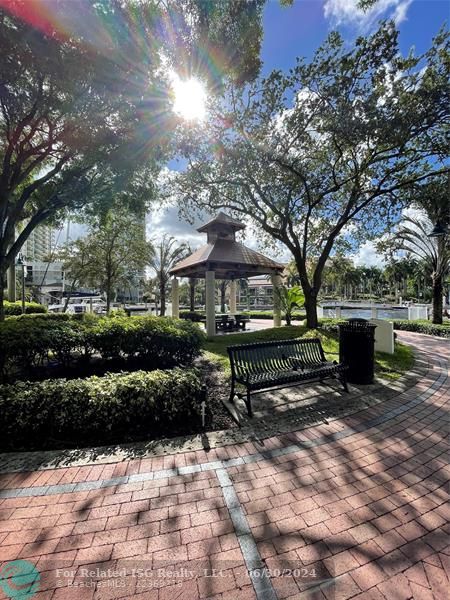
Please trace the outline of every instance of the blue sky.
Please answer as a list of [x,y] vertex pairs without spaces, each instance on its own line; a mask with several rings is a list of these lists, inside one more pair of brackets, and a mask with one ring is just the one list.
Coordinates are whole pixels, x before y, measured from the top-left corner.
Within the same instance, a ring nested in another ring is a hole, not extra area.
[[264,63],[263,75],[274,69],[287,69],[295,64],[296,55],[311,58],[314,52],[331,30],[338,29],[350,45],[357,35],[369,33],[374,30],[380,18],[395,18],[400,31],[399,39],[401,51],[407,53],[411,47],[415,47],[417,53],[421,53],[430,47],[432,39],[444,22],[450,22],[450,0],[379,0],[375,8],[365,14],[355,8],[356,0],[296,0],[292,7],[282,7],[277,0],[269,0],[264,11],[264,36],[261,56]]
[[[367,34],[376,29],[378,21],[383,18],[395,18],[400,31],[399,43],[404,54],[413,46],[418,54],[429,48],[433,37],[444,23],[449,21],[450,13],[450,0],[379,0],[375,8],[367,13],[363,13],[355,8],[357,0],[296,0],[292,7],[282,7],[278,0],[269,0],[264,11],[264,35],[261,55],[263,62],[263,76],[274,69],[286,70],[295,65],[296,56],[311,58],[314,52],[322,43],[330,31],[338,29],[350,46],[357,35]],[[178,218],[178,208],[173,206],[149,215],[148,228],[149,235],[154,238],[158,238],[165,232],[182,241],[188,241],[194,249],[205,243],[204,236],[196,233],[195,228]],[[374,250],[373,243],[367,242],[360,249],[355,257],[356,264],[378,265],[383,262]],[[248,234],[245,241],[250,246],[258,248],[257,239]],[[181,165],[174,161],[169,164],[169,168],[179,169]],[[286,259],[287,255],[279,258]]]

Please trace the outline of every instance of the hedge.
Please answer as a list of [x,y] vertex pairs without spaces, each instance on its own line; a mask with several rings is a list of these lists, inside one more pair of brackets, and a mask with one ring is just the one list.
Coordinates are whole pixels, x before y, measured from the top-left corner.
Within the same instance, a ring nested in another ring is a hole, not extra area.
[[[251,319],[265,319],[269,320],[273,319],[273,311],[246,311],[241,314],[249,317]],[[294,310],[292,317],[293,320],[302,320],[306,318],[306,314]],[[284,320],[284,316],[282,313],[282,317]]]
[[320,318],[318,327],[330,333],[338,333],[339,331],[338,325],[341,324],[347,323],[346,319],[326,318]]
[[[422,320],[409,321],[407,320],[393,320],[394,330],[399,330],[415,332],[445,338],[450,338],[450,323],[447,325],[435,325],[428,321]],[[319,327],[330,332],[338,332],[338,324],[348,322],[344,319],[322,318],[319,323]]]
[[124,361],[139,360],[149,369],[177,366],[190,363],[199,353],[204,337],[198,326],[190,322],[158,317],[97,317],[93,315],[61,315],[39,315],[12,317],[0,324],[0,366],[2,374],[32,373],[35,368],[47,363],[49,359],[56,365],[67,367],[82,359],[86,364],[94,354],[104,360],[117,359]]
[[428,321],[422,320],[411,321],[403,320],[394,321],[394,329],[420,333],[445,338],[450,338],[450,323],[447,325],[441,325],[433,324]]
[[[6,316],[17,315],[22,315],[22,302],[18,301],[16,302],[12,302],[4,301],[4,312]],[[25,313],[28,314],[43,313],[47,313],[47,307],[41,304],[33,302],[25,302]]]
[[14,450],[76,446],[91,444],[97,445],[158,437],[176,430],[184,424],[200,419],[201,382],[195,369],[172,369],[174,370],[109,374],[105,376],[71,380],[57,379],[40,382],[19,382],[13,385],[0,386],[0,450]]
[[[273,311],[244,311],[242,312],[238,311],[238,315],[239,314],[249,317],[251,319],[273,319]],[[190,320],[196,322],[201,322],[202,316],[204,319],[204,313],[199,312],[195,311],[180,311],[180,318]],[[293,320],[302,320],[306,318],[306,314],[300,312],[294,311],[293,316]]]

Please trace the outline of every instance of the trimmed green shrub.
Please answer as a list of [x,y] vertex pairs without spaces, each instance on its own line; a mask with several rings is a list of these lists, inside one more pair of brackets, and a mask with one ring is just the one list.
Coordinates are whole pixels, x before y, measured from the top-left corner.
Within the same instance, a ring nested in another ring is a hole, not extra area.
[[[4,306],[5,316],[22,315],[22,303],[19,301],[15,302],[11,302],[5,301]],[[33,302],[25,302],[25,314],[47,313],[47,307],[41,304]]]
[[324,331],[332,333],[337,335],[339,331],[339,324],[347,323],[346,319],[326,318],[320,318],[319,321],[319,328],[324,330]]
[[399,330],[414,332],[445,338],[450,338],[450,323],[447,325],[437,325],[425,320],[408,321],[406,320],[396,320],[394,323],[394,329]]
[[48,313],[23,314],[16,316],[6,317],[10,320],[26,320],[24,321],[42,320],[47,322],[56,321],[94,321],[99,317],[95,314],[89,313],[88,312],[84,313],[52,313],[46,312]]
[[49,352],[53,354],[58,361],[65,365],[70,362],[70,358],[74,352],[83,346],[82,327],[81,322],[66,318],[50,319],[42,315],[33,315],[33,319],[24,317],[10,318],[0,324],[0,336],[1,358],[3,370],[11,370],[25,371],[42,364],[49,358]]
[[202,390],[201,382],[195,369],[178,369],[161,371],[108,374],[107,376],[68,380],[58,379],[39,382],[20,382],[13,385],[0,386],[0,449],[11,450],[73,446],[91,444],[100,445],[161,436],[177,429],[190,421],[199,419],[199,406]]
[[34,315],[9,318],[0,324],[0,367],[3,373],[31,372],[33,368],[42,365],[49,359],[54,363],[65,366],[75,363],[80,359],[86,360],[93,354],[104,360],[117,359],[142,361],[148,369],[171,367],[189,363],[199,354],[204,335],[193,322],[159,317],[98,317],[94,315],[76,315],[58,314],[54,315]]
[[189,363],[199,354],[204,335],[196,325],[189,321],[160,317],[136,317],[123,317],[101,318],[87,332],[89,343],[94,352],[98,352],[103,358],[138,357],[159,368]]

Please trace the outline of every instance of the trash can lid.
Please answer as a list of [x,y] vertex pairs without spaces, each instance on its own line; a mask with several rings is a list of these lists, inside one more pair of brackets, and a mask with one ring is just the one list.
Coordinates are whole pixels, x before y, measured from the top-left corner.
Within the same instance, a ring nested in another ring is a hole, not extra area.
[[351,329],[355,330],[374,329],[378,326],[363,318],[350,318],[344,323],[337,324],[340,329]]

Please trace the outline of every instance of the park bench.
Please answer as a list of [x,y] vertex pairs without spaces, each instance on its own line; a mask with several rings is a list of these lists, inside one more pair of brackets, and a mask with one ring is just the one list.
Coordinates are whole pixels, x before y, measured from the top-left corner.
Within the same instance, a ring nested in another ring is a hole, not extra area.
[[[231,366],[232,376],[230,403],[234,400],[236,384],[240,384],[246,388],[246,398],[244,398],[249,417],[252,417],[251,394],[270,388],[276,388],[289,387],[313,381],[321,381],[327,378],[337,378],[343,386],[345,391],[348,392],[345,372],[347,367],[341,363],[327,361],[319,338],[311,339],[299,339],[262,342],[231,346],[227,348]],[[243,394],[237,394],[241,399]]]

